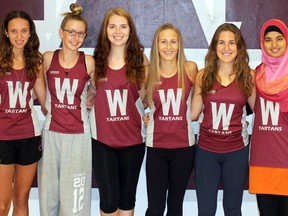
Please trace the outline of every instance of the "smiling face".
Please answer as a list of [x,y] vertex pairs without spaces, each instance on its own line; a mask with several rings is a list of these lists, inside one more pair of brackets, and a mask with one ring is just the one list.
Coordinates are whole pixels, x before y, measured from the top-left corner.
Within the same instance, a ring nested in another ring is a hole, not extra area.
[[161,59],[166,61],[177,60],[177,56],[179,48],[179,38],[178,33],[171,29],[165,29],[160,32],[158,36],[158,48]]
[[110,17],[107,27],[107,36],[110,42],[111,42],[111,46],[125,46],[127,41],[128,41],[130,30],[130,28],[128,22],[126,18],[118,15],[114,15]]
[[7,32],[6,33],[7,37],[9,37],[9,40],[14,49],[23,49],[27,43],[29,39],[30,35],[30,27],[29,22],[25,19],[19,18],[15,18],[11,20],[10,20],[8,24]]
[[[73,50],[78,50],[83,44],[85,38],[79,36],[79,32],[84,33],[86,32],[86,24],[82,21],[74,20],[70,19],[66,24],[64,28],[59,30],[59,34],[63,44],[63,48],[67,48]],[[76,35],[72,36],[69,32],[73,32],[73,31],[77,32]]]
[[287,44],[283,34],[280,33],[276,31],[273,31],[269,32],[265,35],[264,40],[263,46],[265,51],[269,56],[274,57],[279,57],[283,55],[286,50],[287,46]]
[[217,56],[218,56],[220,64],[221,63],[233,63],[237,55],[237,46],[236,42],[235,35],[233,32],[229,31],[222,31],[219,36],[219,38],[216,47]]

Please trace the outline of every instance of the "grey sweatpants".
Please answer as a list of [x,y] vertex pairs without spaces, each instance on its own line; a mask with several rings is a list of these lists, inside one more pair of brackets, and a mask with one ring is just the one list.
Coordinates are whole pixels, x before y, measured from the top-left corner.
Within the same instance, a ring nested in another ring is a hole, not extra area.
[[91,138],[91,133],[79,134],[64,134],[45,130],[43,131],[42,142],[43,154],[42,158],[39,162],[38,171],[38,184],[39,190],[40,212],[40,216],[90,216],[91,208],[91,185],[92,161]]

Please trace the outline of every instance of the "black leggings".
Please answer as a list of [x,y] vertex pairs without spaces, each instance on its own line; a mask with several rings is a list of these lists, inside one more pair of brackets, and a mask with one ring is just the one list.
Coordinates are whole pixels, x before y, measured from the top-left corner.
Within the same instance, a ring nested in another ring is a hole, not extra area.
[[114,149],[96,140],[92,139],[93,163],[97,184],[99,188],[100,200],[100,209],[105,213],[111,213],[115,212],[118,208],[122,210],[130,210],[134,209],[136,192],[139,175],[143,159],[145,152],[145,147],[144,143],[137,145],[120,149]]
[[243,193],[248,176],[248,168],[249,146],[248,146],[236,151],[225,153],[216,153],[205,150],[199,147],[196,147],[195,167],[196,185],[196,190],[198,210],[198,216],[214,216],[217,208],[217,196],[219,187],[221,180],[223,183],[223,205],[225,216],[242,216],[241,209]]
[[260,214],[260,216],[288,216],[288,196],[275,195],[265,194],[257,194],[257,199],[258,207]]
[[167,197],[167,216],[182,216],[182,211],[183,201],[185,193],[189,179],[194,163],[195,147],[191,145],[191,147],[175,149],[171,149],[147,148],[146,171],[147,188],[148,196],[148,208],[146,212],[146,216],[163,216],[165,210],[166,202],[166,195]]

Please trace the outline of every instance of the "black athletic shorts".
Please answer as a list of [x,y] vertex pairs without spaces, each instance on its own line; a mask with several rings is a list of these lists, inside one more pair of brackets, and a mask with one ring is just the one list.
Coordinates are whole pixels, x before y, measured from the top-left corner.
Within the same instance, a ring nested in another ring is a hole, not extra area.
[[38,137],[33,137],[24,139],[16,140],[0,140],[0,164],[12,164],[27,165],[32,164],[38,161],[42,156],[41,136],[36,136]]

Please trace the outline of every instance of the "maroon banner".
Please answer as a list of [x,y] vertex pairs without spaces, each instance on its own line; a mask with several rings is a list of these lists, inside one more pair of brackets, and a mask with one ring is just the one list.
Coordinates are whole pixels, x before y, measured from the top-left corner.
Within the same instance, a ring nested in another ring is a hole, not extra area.
[[0,21],[2,22],[7,13],[13,10],[22,10],[26,12],[35,20],[44,20],[44,0],[1,0],[0,15]]

